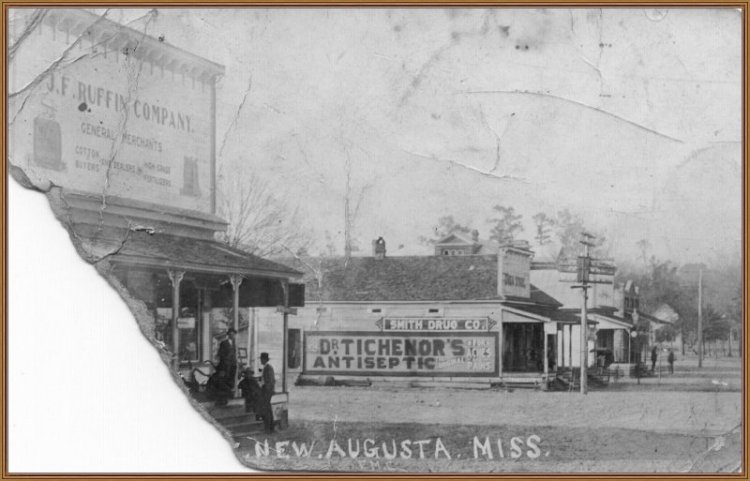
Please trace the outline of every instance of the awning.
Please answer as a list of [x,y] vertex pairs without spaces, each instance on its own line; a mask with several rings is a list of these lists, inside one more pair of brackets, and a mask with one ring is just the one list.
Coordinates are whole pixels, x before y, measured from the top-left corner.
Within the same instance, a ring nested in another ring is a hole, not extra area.
[[633,325],[629,323],[624,319],[622,318],[594,313],[588,317],[594,320],[598,323],[597,329],[632,329]]
[[523,309],[516,306],[512,307],[503,304],[502,311],[502,323],[532,323],[549,322],[553,321],[549,317],[543,316],[535,312]]
[[108,256],[111,262],[118,264],[148,268],[174,269],[189,272],[211,274],[235,274],[248,276],[297,280],[302,277],[302,273],[286,266],[245,252],[214,240],[200,239],[156,233],[151,234],[143,231],[131,231],[121,242],[121,247]]

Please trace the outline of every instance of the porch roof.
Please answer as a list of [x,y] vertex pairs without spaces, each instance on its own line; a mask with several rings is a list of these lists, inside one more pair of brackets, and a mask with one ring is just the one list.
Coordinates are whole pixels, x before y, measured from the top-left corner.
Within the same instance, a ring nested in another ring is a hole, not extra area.
[[192,272],[212,274],[235,274],[271,278],[285,278],[291,280],[300,280],[302,273],[284,265],[267,260],[213,240],[191,238],[159,233],[137,232],[130,231],[123,239],[120,247],[108,258],[115,263],[152,268],[177,269]]
[[599,322],[598,329],[630,329],[634,326],[626,320],[618,317],[599,314],[594,312],[591,316],[594,320]]
[[[590,308],[587,313],[588,321],[589,324],[601,324],[600,328],[617,328],[628,329],[633,328],[632,322],[625,318],[617,316],[614,308]],[[560,309],[552,313],[552,319],[558,322],[574,324],[580,324],[581,314],[580,309],[566,308],[568,309]]]

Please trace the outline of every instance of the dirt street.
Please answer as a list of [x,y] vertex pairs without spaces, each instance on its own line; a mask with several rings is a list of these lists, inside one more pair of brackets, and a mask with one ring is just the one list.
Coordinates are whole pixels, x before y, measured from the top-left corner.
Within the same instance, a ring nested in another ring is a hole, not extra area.
[[[239,440],[238,455],[249,467],[278,470],[453,472],[726,472],[738,470],[741,454],[742,393],[725,380],[737,381],[739,370],[709,373],[709,367],[695,377],[682,372],[684,391],[675,382],[662,384],[657,378],[644,379],[640,386],[633,380],[624,380],[619,386],[587,394],[525,390],[474,390],[445,388],[363,387],[292,387],[290,391],[290,429],[278,433]],[[719,375],[725,384],[711,382]]]
[[[404,390],[333,387],[304,387],[292,391],[290,429],[273,435],[241,440],[240,457],[248,466],[268,469],[449,472],[531,471],[535,472],[576,471],[669,472],[734,470],[741,457],[741,393],[667,392],[595,392],[584,396],[574,393],[549,393],[519,390],[514,392],[438,389],[414,389]],[[312,451],[307,454],[298,450],[303,444]]]

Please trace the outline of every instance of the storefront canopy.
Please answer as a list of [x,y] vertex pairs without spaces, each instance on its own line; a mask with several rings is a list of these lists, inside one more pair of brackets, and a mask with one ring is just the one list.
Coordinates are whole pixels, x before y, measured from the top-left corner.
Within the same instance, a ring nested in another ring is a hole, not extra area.
[[247,276],[295,280],[301,279],[302,273],[284,265],[267,260],[213,240],[197,239],[157,233],[152,234],[142,231],[130,233],[124,240],[120,249],[109,258],[113,263],[148,268],[174,269],[197,273],[214,274],[233,274]]

